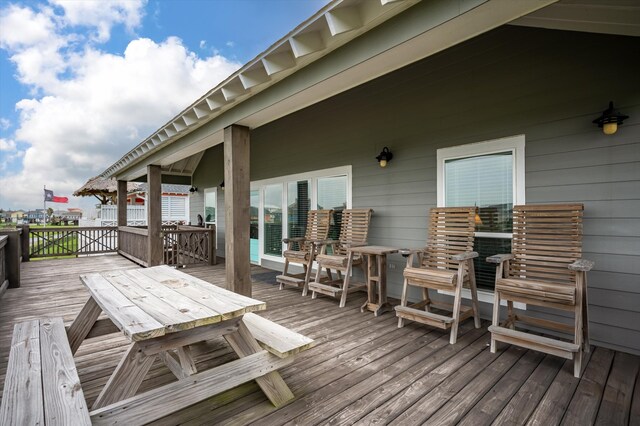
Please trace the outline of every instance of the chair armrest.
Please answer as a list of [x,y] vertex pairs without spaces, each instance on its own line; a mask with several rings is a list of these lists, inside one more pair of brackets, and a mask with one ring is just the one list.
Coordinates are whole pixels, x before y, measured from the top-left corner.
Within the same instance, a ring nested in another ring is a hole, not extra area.
[[415,248],[411,249],[407,248],[402,248],[404,249],[399,249],[398,252],[400,254],[405,258],[413,254],[422,253],[426,252],[425,248]]
[[587,272],[591,270],[595,264],[595,262],[593,261],[588,260],[584,259],[579,259],[574,262],[568,266],[569,269],[575,271],[582,271]]
[[312,241],[314,245],[318,246],[336,244],[340,242],[337,240],[332,240],[328,239],[330,240],[314,240]]
[[281,240],[286,244],[287,244],[290,242],[304,242],[306,238],[302,237],[292,237],[290,238],[285,238]]
[[343,244],[344,247],[348,249],[351,248],[367,246],[368,244],[367,242],[363,242],[361,243],[355,243]]
[[472,251],[470,252],[466,252],[462,253],[452,256],[452,260],[458,261],[462,261],[472,259],[477,257],[480,255],[476,252]]
[[486,258],[486,262],[491,263],[500,264],[508,260],[512,260],[515,256],[512,254],[498,254]]

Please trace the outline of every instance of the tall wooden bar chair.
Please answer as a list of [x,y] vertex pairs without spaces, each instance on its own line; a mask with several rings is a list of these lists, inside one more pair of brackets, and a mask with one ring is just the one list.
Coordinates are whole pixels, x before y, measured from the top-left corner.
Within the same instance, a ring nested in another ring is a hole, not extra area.
[[[349,252],[349,248],[367,245],[367,241],[370,222],[373,211],[372,209],[348,209],[342,211],[340,232],[338,240],[328,240],[317,244],[319,248],[319,253],[316,257],[317,265],[317,271],[315,281],[309,283],[309,287],[312,291],[312,298],[316,298],[318,293],[333,297],[340,297],[340,308],[345,306],[348,293],[366,290],[366,284],[362,283],[350,286],[352,268],[357,267],[362,270],[363,275],[366,275],[362,256]],[[326,271],[328,280],[321,282],[321,274],[323,267]],[[333,280],[332,269],[337,273],[337,279]],[[332,253],[327,253],[329,248]]]
[[[517,345],[574,360],[574,377],[581,377],[583,352],[589,352],[586,272],[593,268],[594,262],[582,259],[582,228],[583,204],[552,205],[520,205],[514,207],[512,254],[495,255],[487,258],[488,262],[497,264],[493,318],[493,323],[489,328],[491,335],[491,352],[495,353],[498,341]],[[518,302],[574,313],[574,325],[544,319],[529,317],[514,313],[513,302]],[[540,329],[548,329],[572,335],[572,342],[546,337],[514,329],[520,323]],[[507,300],[507,318],[499,324],[500,300]]]
[[[307,221],[305,235],[304,237],[294,237],[282,239],[284,243],[287,244],[287,249],[283,254],[285,261],[283,274],[276,277],[276,281],[280,284],[280,291],[287,285],[291,285],[303,288],[302,295],[306,297],[308,290],[308,284],[310,280],[312,266],[316,256],[316,251],[314,242],[325,241],[328,235],[331,217],[333,210],[310,210],[307,215]],[[290,263],[299,264],[303,266],[303,273],[299,274],[293,274],[289,273],[289,269]]]
[[[400,253],[407,258],[407,265],[403,273],[404,277],[401,305],[395,307],[399,328],[403,327],[406,319],[444,329],[450,329],[450,344],[456,344],[459,323],[473,315],[476,329],[480,327],[477,293],[473,260],[479,254],[473,251],[475,226],[476,207],[448,207],[430,209],[427,247],[419,250],[401,250]],[[429,289],[454,292],[454,300],[452,305],[430,300]],[[411,286],[421,288],[423,301],[408,306],[408,290]],[[472,298],[470,307],[461,305],[463,285],[468,285]],[[451,315],[444,315],[432,312],[432,308],[450,311]],[[416,254],[418,255],[419,267],[413,267]]]

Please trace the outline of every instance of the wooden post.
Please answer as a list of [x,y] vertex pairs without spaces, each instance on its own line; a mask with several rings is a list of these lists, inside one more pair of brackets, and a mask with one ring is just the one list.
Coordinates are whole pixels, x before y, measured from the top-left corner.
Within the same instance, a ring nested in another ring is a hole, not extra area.
[[[127,217],[127,181],[117,180],[117,226],[127,226],[128,222]],[[121,235],[120,231],[118,229],[117,236],[117,250],[120,250],[123,246]]]
[[28,262],[30,259],[30,242],[29,238],[30,228],[28,224],[26,225],[21,225],[20,228],[22,229],[21,238],[21,252],[22,262]]
[[161,177],[161,167],[156,165],[149,165],[147,168],[147,180],[148,188],[146,200],[147,208],[148,250],[148,267],[156,266],[163,263],[163,247],[162,228]]
[[128,221],[127,220],[127,181],[118,180],[117,183],[117,226],[127,226]]
[[249,128],[236,125],[232,125],[224,129],[225,220],[225,255],[226,283],[227,289],[250,297],[252,292],[251,285],[249,248],[250,244],[249,236],[250,220],[249,212],[250,204],[250,137]]
[[[8,238],[5,248],[5,254],[6,278],[9,282],[9,288],[20,288],[21,250],[21,237],[19,229],[13,230],[5,230],[7,229],[0,231],[0,235],[6,235]],[[4,283],[0,283],[1,286]]]
[[217,265],[216,242],[216,228],[214,224],[210,224],[209,227],[208,237],[208,241],[209,265]]

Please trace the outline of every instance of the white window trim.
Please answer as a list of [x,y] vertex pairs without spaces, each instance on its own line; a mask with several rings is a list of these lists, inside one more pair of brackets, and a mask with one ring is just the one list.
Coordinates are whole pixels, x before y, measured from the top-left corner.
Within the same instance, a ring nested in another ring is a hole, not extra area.
[[[437,149],[437,207],[445,207],[445,191],[444,164],[447,160],[477,156],[509,151],[513,152],[513,192],[514,205],[525,204],[525,135],[522,134],[503,138],[445,148]],[[478,301],[493,304],[495,292],[478,288]],[[476,233],[476,236],[491,238],[513,238],[511,233]],[[462,288],[462,297],[471,299],[470,289]],[[515,302],[514,307],[525,310],[527,304]],[[453,292],[439,290],[438,293],[453,295]],[[506,301],[501,301],[501,306],[506,306]]]
[[[250,183],[250,191],[259,190],[259,225],[260,241],[264,242],[264,191],[262,190],[265,186],[277,184],[282,185],[282,205],[287,206],[287,191],[286,184],[289,182],[307,180],[310,182],[311,198],[311,206],[317,206],[317,179],[346,175],[347,179],[347,209],[352,209],[352,165],[344,166],[301,173],[254,181]],[[280,256],[269,255],[264,253],[264,248],[263,243],[259,244],[258,264],[261,265],[263,260],[284,264],[284,258]],[[283,212],[282,224],[283,228],[283,238],[287,238],[288,222],[287,215]],[[281,251],[285,250],[284,243]]]
[[[209,188],[205,188],[204,190],[203,201],[203,222],[205,225],[208,224],[213,224],[217,226],[218,220],[218,198],[217,187],[213,187]],[[215,195],[215,209],[214,222],[207,222],[206,219],[206,194],[208,193],[214,193]]]

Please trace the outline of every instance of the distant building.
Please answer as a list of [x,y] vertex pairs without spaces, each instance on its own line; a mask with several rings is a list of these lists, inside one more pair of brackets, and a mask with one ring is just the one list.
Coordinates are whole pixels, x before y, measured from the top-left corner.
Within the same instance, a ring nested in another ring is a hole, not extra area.
[[34,209],[36,210],[31,210],[27,211],[26,216],[29,224],[43,223],[45,221],[46,215],[46,210],[44,209]]
[[9,214],[10,221],[14,223],[18,223],[22,222],[26,215],[24,211],[22,210],[18,210],[16,211],[12,211],[8,212]]

